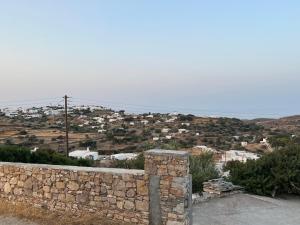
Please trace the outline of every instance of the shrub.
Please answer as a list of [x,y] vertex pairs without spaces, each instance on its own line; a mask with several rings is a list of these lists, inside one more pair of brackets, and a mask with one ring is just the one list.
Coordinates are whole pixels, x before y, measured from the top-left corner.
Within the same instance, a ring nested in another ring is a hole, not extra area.
[[214,179],[219,177],[218,171],[216,170],[215,165],[213,161],[213,154],[211,153],[204,153],[198,156],[191,156],[190,159],[190,173],[192,176],[192,185],[193,193],[202,192],[203,190],[203,182],[205,182],[209,180]]
[[26,130],[23,130],[19,132],[19,135],[27,135],[28,134]]
[[139,154],[137,158],[132,160],[118,160],[114,161],[113,167],[118,168],[135,169],[139,169],[143,170],[144,168],[144,161],[145,163],[144,154],[142,153],[140,154]]
[[179,120],[182,121],[194,121],[192,120],[196,117],[195,116],[191,114],[185,115],[181,115],[183,114],[179,115]]
[[86,147],[84,148],[90,147],[92,149],[96,149],[97,147],[97,142],[93,140],[89,140],[91,139],[84,141],[82,141],[84,142],[80,141],[79,146],[82,147]]
[[248,191],[260,195],[266,195],[275,197],[276,195],[289,193],[300,194],[300,145],[291,145],[263,156],[259,159],[255,161],[253,160],[249,160],[245,163],[237,162],[229,162],[226,167],[226,169],[230,170],[230,180],[234,183],[243,186]]
[[66,165],[81,166],[92,166],[92,161],[84,159],[78,159],[66,157],[65,155],[58,153],[54,151],[43,150],[39,150],[35,152],[31,153],[30,149],[24,147],[14,146],[10,146],[2,145],[4,146],[0,146],[0,161],[11,162],[29,163],[40,164]]

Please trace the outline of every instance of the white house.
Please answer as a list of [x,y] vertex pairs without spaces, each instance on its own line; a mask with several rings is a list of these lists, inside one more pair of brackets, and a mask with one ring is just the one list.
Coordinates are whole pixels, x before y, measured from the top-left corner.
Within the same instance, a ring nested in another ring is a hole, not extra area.
[[107,131],[104,129],[100,129],[99,128],[98,133],[105,133]]
[[169,123],[174,123],[177,118],[178,117],[174,117],[169,119],[168,119],[164,122]]
[[167,133],[171,130],[168,128],[164,128],[160,131],[163,133]]
[[76,150],[69,153],[69,157],[72,157],[80,159],[80,158],[85,159],[98,160],[99,156],[98,152],[90,151],[88,147],[87,150]]
[[233,150],[229,150],[231,151],[225,151],[223,155],[222,156],[222,160],[223,162],[234,161],[246,162],[248,160],[256,160],[260,158],[257,154],[249,152],[243,151]]
[[108,120],[110,121],[108,122],[112,123],[117,121],[117,119],[114,119],[112,118]]
[[248,144],[248,142],[241,142],[241,146],[244,147],[246,147]]
[[265,138],[264,137],[262,141],[260,141],[260,144],[267,145],[268,144],[268,140]]
[[177,112],[173,112],[168,114],[171,116],[178,116],[180,114]]
[[94,117],[93,120],[97,121],[99,123],[104,123],[105,121],[105,119],[101,117]]
[[194,148],[192,149],[199,150],[199,152],[210,152],[214,153],[217,152],[215,149],[207,147],[208,146],[203,145],[199,145],[199,146],[192,147]]
[[150,122],[147,120],[141,120],[141,123],[145,125],[146,125]]
[[178,129],[178,133],[181,134],[190,132],[186,129]]
[[136,153],[122,153],[118,154],[115,154],[110,156],[112,160],[132,160],[137,158],[138,154]]
[[181,125],[186,126],[190,126],[190,123],[186,123],[188,122],[184,123],[181,123]]

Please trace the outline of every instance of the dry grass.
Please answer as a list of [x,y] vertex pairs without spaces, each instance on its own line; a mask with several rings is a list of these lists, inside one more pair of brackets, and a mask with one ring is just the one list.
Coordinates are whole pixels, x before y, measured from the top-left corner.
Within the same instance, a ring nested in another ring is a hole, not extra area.
[[39,208],[31,207],[22,203],[12,204],[5,200],[0,199],[0,215],[5,216],[9,216],[16,217],[30,221],[34,222],[40,225],[130,225],[126,223],[117,222],[119,223],[110,221],[105,218],[101,218],[92,214],[88,214],[77,216],[65,212],[61,213],[52,212]]

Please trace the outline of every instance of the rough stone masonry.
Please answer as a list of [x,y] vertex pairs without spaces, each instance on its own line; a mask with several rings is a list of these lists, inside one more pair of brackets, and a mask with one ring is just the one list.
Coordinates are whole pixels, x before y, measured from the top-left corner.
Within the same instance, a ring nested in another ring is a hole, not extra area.
[[191,211],[191,186],[189,172],[189,162],[187,153],[178,151],[156,150],[145,151],[145,170],[134,170],[103,168],[95,168],[64,166],[14,163],[0,162],[0,198],[15,202],[20,202],[33,205],[37,207],[42,207],[52,211],[66,211],[74,213],[94,213],[116,221],[124,221],[132,224],[171,225],[187,225],[192,224],[190,213]]

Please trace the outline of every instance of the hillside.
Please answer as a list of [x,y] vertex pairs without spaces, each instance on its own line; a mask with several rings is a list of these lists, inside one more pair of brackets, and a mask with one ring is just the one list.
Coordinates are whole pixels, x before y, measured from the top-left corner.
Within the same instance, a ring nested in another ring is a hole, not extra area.
[[[102,107],[82,106],[74,106],[69,108],[70,145],[71,149],[82,149],[88,147],[99,151],[100,154],[108,154],[122,152],[138,152],[152,148],[181,149],[189,149],[195,146],[204,145],[219,150],[242,149],[241,142],[247,142],[255,146],[252,148],[257,151],[257,145],[267,133],[267,130],[262,126],[250,121],[244,121],[234,118],[224,118],[202,117],[191,115],[184,115],[175,113],[165,114],[156,113],[138,114],[130,114],[123,111],[116,111]],[[65,130],[63,108],[60,106],[45,107],[25,109],[20,109],[13,111],[7,109],[3,109],[0,115],[0,143],[11,144],[15,144],[32,148],[37,147],[59,151],[64,151],[65,146],[64,135]]]
[[293,116],[285,117],[278,119],[258,119],[250,121],[253,122],[259,125],[263,126],[267,129],[271,129],[271,131],[281,131],[286,132],[292,134],[299,135],[300,133],[300,115],[297,115]]

